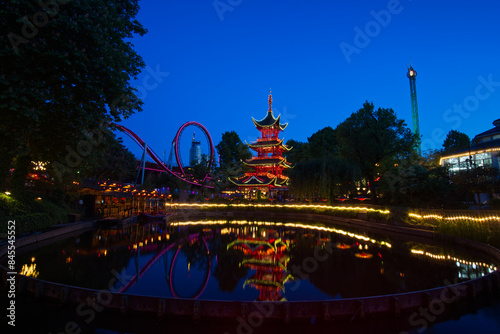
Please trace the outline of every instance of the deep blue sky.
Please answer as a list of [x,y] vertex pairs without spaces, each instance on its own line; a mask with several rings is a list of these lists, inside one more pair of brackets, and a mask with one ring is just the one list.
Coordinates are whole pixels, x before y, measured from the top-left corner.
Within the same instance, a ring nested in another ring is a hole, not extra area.
[[[309,1],[279,0],[229,0],[163,1],[143,0],[137,19],[150,31],[144,36],[131,40],[151,71],[157,69],[164,74],[151,76],[146,69],[132,85],[141,87],[145,111],[134,115],[122,123],[138,134],[160,155],[169,152],[171,142],[178,128],[187,121],[198,121],[208,128],[216,145],[224,131],[235,130],[243,141],[253,141],[259,135],[250,118],[262,119],[266,115],[268,90],[272,88],[274,113],[290,124],[281,137],[303,141],[325,126],[335,127],[368,100],[378,107],[391,108],[412,128],[411,104],[407,68],[411,61],[417,73],[417,92],[423,149],[440,148],[447,132],[453,128],[472,136],[493,127],[492,121],[500,117],[500,19],[500,3],[496,0],[477,1],[385,0],[319,0]],[[124,138],[125,144],[139,157],[140,151],[131,140]],[[357,52],[346,56],[341,46],[357,48]],[[192,128],[184,135],[187,148],[192,134]],[[381,23],[377,23],[373,13],[380,13]],[[466,104],[461,113],[453,106]],[[366,39],[359,37],[358,30],[368,34]],[[185,150],[183,160],[188,160]],[[219,12],[214,3],[220,6]]]

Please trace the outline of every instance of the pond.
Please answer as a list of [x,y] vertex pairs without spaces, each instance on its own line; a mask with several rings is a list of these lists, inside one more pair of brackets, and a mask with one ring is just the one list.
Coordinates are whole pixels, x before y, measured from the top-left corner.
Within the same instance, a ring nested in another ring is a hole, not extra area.
[[115,227],[96,229],[17,255],[18,272],[44,280],[76,286],[150,296],[212,300],[265,301],[294,301],[325,300],[395,294],[433,288],[480,277],[496,270],[496,264],[483,255],[468,250],[397,235],[383,235],[340,226],[288,221],[221,220],[217,221],[201,221],[137,224],[121,229]]

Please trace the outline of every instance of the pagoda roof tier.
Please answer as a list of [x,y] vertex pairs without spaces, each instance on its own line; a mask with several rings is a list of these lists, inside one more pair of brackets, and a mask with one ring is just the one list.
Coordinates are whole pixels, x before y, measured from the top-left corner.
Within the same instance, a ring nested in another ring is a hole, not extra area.
[[229,181],[236,185],[240,187],[261,186],[268,186],[270,185],[276,187],[281,187],[289,185],[289,178],[284,176],[280,178],[281,177],[260,176],[252,175],[250,176],[244,176],[237,179],[229,178]]
[[256,166],[263,166],[278,165],[286,168],[290,168],[291,166],[286,160],[286,159],[281,157],[279,158],[253,158],[249,160],[245,161],[243,161],[244,164],[251,167]]
[[246,143],[249,147],[255,150],[257,150],[263,148],[281,147],[284,151],[290,151],[291,149],[283,144],[283,140],[277,140],[257,141],[250,144]]
[[259,130],[265,128],[272,128],[277,127],[282,131],[287,127],[288,123],[282,124],[280,124],[280,115],[276,118],[274,117],[272,109],[272,98],[271,91],[268,98],[269,108],[266,117],[261,120],[257,121],[252,116],[252,119],[255,125]]
[[280,124],[280,119],[281,115],[279,115],[276,119],[274,116],[272,111],[268,111],[266,117],[261,120],[256,120],[256,119],[252,117],[252,120],[257,128],[259,129],[266,128],[270,128],[277,127],[282,131],[287,127],[288,123]]

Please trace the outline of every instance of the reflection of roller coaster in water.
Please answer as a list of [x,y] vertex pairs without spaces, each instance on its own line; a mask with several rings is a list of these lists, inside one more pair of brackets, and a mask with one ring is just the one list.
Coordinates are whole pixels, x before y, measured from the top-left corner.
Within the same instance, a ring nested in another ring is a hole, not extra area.
[[[125,133],[136,142],[139,146],[145,150],[148,154],[161,169],[177,177],[183,181],[198,186],[211,187],[206,184],[210,178],[209,174],[213,166],[215,158],[215,151],[211,137],[207,129],[201,124],[197,122],[191,121],[182,125],[177,132],[172,143],[178,168],[178,171],[174,171],[172,167],[167,166],[149,146],[136,134],[129,129],[121,125],[112,123],[116,128]],[[208,170],[209,172],[200,180],[195,179],[185,171],[185,167],[183,165],[180,149],[180,145],[182,133],[189,126],[194,126],[200,129],[204,134],[208,143],[210,153],[209,154],[209,159],[207,163]]]
[[143,277],[146,273],[161,257],[165,256],[167,252],[177,246],[177,249],[172,259],[166,278],[173,297],[180,298],[197,299],[202,294],[206,287],[211,274],[211,268],[212,264],[209,249],[206,240],[208,236],[202,236],[198,233],[189,235],[186,242],[190,243],[197,239],[202,241],[204,245],[208,262],[205,277],[203,283],[193,296],[189,297],[180,297],[175,289],[174,282],[175,263],[181,248],[181,241],[172,243],[167,247],[163,249],[150,259],[140,270],[138,269],[136,273],[129,282],[118,291],[120,293],[124,293]]

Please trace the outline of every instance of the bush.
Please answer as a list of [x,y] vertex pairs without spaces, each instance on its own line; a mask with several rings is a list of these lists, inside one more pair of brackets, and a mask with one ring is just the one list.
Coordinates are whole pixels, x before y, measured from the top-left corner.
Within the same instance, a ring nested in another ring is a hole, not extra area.
[[39,200],[32,194],[24,195],[22,201],[12,196],[8,196],[4,194],[0,194],[0,239],[6,238],[7,226],[9,220],[16,220],[16,235],[19,235],[45,229],[55,224],[68,222],[67,216],[69,212],[67,208],[63,206],[55,204],[46,198]]
[[393,225],[399,223],[407,223],[409,222],[408,218],[409,213],[409,209],[405,207],[395,207],[391,208],[390,213],[388,218],[388,222]]

